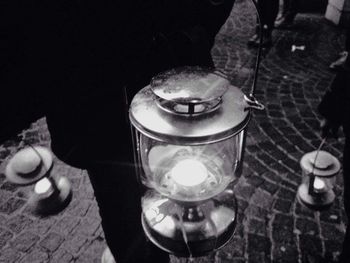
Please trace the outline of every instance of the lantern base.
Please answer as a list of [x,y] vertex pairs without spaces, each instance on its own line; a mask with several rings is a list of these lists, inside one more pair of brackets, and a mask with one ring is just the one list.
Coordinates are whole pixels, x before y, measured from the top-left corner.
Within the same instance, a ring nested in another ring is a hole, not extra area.
[[304,183],[299,186],[297,194],[297,197],[300,202],[309,208],[315,210],[323,210],[328,208],[331,206],[335,199],[335,194],[333,190],[331,189],[326,192],[322,193],[316,193],[313,195],[309,194],[309,190],[307,184]]
[[197,205],[185,206],[181,203],[177,203],[164,197],[157,200],[153,198],[147,200],[151,205],[144,209],[142,216],[142,225],[147,237],[157,246],[162,250],[180,257],[197,257],[204,256],[213,251],[219,249],[229,242],[233,235],[235,230],[237,218],[237,207],[236,200],[232,191],[227,190],[214,200],[209,199],[207,202],[198,203]]
[[66,177],[58,177],[60,178],[52,179],[56,184],[57,189],[49,193],[43,193],[39,194],[34,191],[34,192],[27,202],[32,212],[35,214],[47,215],[59,213],[61,211],[70,203],[72,196],[72,192],[70,183]]
[[233,236],[236,225],[236,220],[229,226],[227,230],[216,238],[210,238],[205,240],[191,241],[186,243],[184,240],[175,240],[161,235],[152,229],[147,223],[144,217],[142,217],[142,223],[144,231],[149,240],[158,247],[163,250],[169,253],[179,257],[199,257],[207,255],[209,253],[219,249],[226,245],[231,239]]

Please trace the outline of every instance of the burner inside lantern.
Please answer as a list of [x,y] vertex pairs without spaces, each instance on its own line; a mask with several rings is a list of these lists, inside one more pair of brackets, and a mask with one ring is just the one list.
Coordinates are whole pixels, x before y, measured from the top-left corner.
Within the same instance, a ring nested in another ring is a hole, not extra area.
[[198,185],[206,181],[208,174],[207,168],[200,162],[196,160],[187,159],[179,162],[172,168],[171,172],[171,176],[172,178],[177,184],[189,187]]

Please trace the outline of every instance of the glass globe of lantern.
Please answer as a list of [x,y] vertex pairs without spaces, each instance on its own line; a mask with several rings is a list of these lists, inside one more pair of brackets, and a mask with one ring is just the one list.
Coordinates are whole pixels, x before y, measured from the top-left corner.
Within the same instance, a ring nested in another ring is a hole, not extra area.
[[137,171],[142,183],[146,188],[142,201],[142,223],[147,236],[158,246],[171,253],[182,256],[201,256],[226,244],[233,234],[236,220],[236,204],[231,185],[239,176],[244,146],[245,128],[250,118],[249,104],[240,90],[232,85],[223,74],[215,70],[196,67],[185,67],[167,71],[154,77],[149,85],[137,93],[131,103],[129,114],[133,133]]

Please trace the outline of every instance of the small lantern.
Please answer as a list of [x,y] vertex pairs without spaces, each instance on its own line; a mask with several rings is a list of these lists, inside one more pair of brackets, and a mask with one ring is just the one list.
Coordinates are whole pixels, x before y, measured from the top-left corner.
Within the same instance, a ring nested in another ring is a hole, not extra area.
[[316,210],[320,210],[329,207],[333,202],[335,198],[335,194],[332,188],[333,188],[336,179],[336,175],[339,173],[340,167],[340,163],[337,158],[325,151],[315,151],[305,154],[302,158],[300,162],[303,177],[303,181],[298,190],[298,197],[300,201],[308,207]]
[[150,84],[137,93],[131,104],[129,114],[132,125],[137,173],[146,190],[142,199],[142,222],[145,233],[154,244],[168,252],[180,256],[201,256],[221,247],[227,243],[234,233],[237,216],[237,207],[232,185],[239,176],[242,163],[245,134],[245,130],[250,118],[250,108],[264,107],[255,101],[250,100],[237,88],[231,85],[225,76],[217,71],[195,67],[185,67],[167,71],[153,78]]
[[40,214],[49,214],[57,212],[64,208],[70,201],[72,193],[70,184],[67,178],[60,176],[53,177],[51,173],[53,165],[53,160],[52,153],[47,148],[40,146],[33,146],[22,149],[11,158],[6,167],[5,173],[8,180],[13,183],[20,185],[28,185],[35,184],[34,189],[29,198],[28,203],[33,212]]

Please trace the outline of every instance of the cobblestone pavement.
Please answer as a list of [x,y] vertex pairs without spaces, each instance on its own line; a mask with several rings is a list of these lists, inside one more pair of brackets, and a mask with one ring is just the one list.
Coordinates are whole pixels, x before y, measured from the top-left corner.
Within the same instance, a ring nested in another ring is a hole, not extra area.
[[[249,126],[243,174],[234,187],[239,207],[238,222],[236,232],[232,240],[222,249],[206,257],[194,259],[194,262],[305,262],[304,257],[309,254],[337,257],[341,247],[346,221],[342,203],[342,178],[338,176],[335,190],[337,197],[335,202],[330,209],[320,212],[314,212],[300,205],[296,198],[296,190],[302,179],[299,161],[303,154],[316,149],[320,142],[319,119],[316,109],[322,95],[331,84],[334,74],[328,70],[329,63],[334,60],[342,49],[345,40],[342,30],[326,21],[323,14],[304,14],[297,15],[295,28],[287,31],[275,30],[273,34],[274,46],[264,52],[256,94],[258,99],[266,106],[266,110],[255,112]],[[84,171],[72,168],[56,160],[53,173],[67,176],[73,185],[73,199],[67,208],[57,215],[41,218],[31,214],[26,203],[32,187],[18,187],[7,182],[3,174],[6,161],[17,151],[28,143],[49,146],[50,136],[46,128],[45,119],[40,119],[14,139],[6,142],[0,148],[0,262],[99,262],[105,243],[97,208],[90,182]],[[255,15],[254,10],[249,1],[238,0],[229,19],[222,29],[212,53],[217,67],[227,73],[235,85],[248,92],[251,84],[256,54],[256,50],[246,48],[246,42],[254,31]],[[338,141],[328,141],[324,148],[340,159],[343,142],[342,136]],[[291,52],[292,44],[299,46],[304,45],[305,49]],[[171,258],[173,262],[186,262],[186,259]]]

